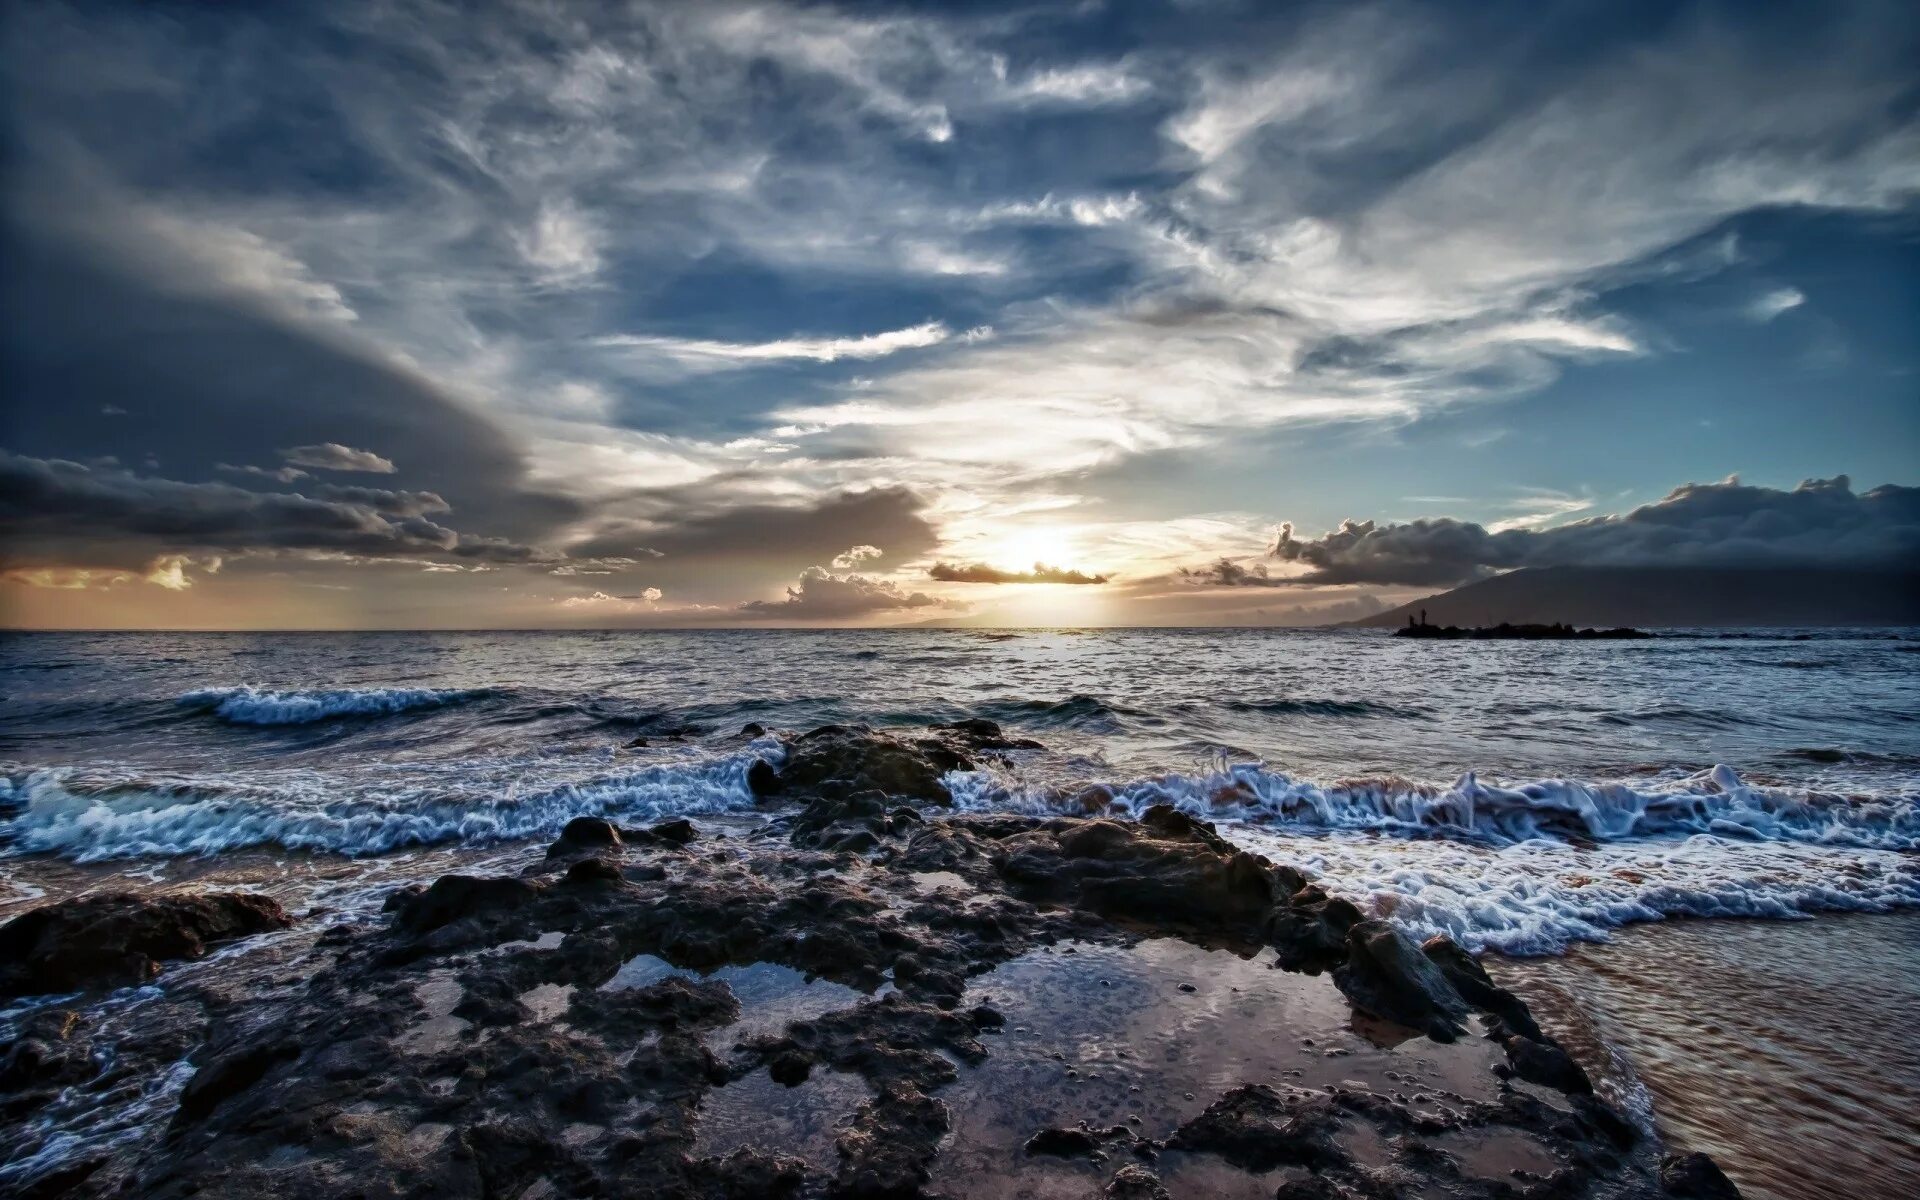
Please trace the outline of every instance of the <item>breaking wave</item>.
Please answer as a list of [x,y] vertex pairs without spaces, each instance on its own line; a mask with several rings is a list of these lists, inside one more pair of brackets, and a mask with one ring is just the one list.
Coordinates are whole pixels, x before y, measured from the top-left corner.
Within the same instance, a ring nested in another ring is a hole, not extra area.
[[78,862],[212,854],[263,846],[357,856],[452,842],[470,843],[553,837],[574,816],[645,822],[669,817],[751,810],[755,804],[745,776],[755,757],[778,757],[779,750],[763,746],[758,751],[640,768],[562,784],[520,796],[365,790],[346,799],[324,778],[287,777],[278,787],[176,783],[140,780],[88,781],[65,769],[39,769],[0,779],[0,810],[13,816],[0,822],[0,844],[8,855],[49,853]]
[[184,709],[209,713],[230,724],[256,726],[301,725],[342,718],[384,716],[418,710],[442,708],[492,696],[494,689],[413,689],[403,688],[263,690],[248,686],[196,690],[179,697],[177,704]]
[[[1276,827],[1315,831],[1370,831],[1507,845],[1538,839],[1566,842],[1604,843],[1652,837],[1703,834],[1733,839],[1895,850],[1920,850],[1920,797],[1853,797],[1748,784],[1730,767],[1718,766],[1662,788],[1642,789],[1625,784],[1550,779],[1507,788],[1483,783],[1471,771],[1446,788],[1392,777],[1347,780],[1323,786],[1255,765],[1233,765],[1205,775],[1165,775],[1113,788],[1112,809],[1132,814],[1165,803],[1209,818],[1258,821]],[[964,772],[947,777],[959,805],[972,809],[1081,810],[1076,798],[1012,786],[992,772]]]

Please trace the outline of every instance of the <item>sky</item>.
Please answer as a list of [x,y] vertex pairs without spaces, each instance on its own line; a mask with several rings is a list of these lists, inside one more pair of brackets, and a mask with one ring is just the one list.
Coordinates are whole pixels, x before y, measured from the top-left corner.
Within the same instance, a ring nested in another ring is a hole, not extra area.
[[1256,625],[1339,621],[1507,569],[1551,564],[1913,566],[1920,550],[1920,14],[1903,3],[1287,3],[1184,0],[1066,4],[63,4],[42,0],[0,16],[0,397],[0,622],[20,628],[427,628],[941,624]]

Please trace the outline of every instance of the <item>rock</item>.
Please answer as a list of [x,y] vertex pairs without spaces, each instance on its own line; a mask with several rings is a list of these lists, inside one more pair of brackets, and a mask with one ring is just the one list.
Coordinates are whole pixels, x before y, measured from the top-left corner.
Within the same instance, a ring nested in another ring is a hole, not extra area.
[[[1285,906],[1276,909],[1270,918],[1266,932],[1284,965],[1291,967],[1318,967],[1328,965],[1345,957],[1348,930],[1366,918],[1357,907],[1343,898],[1328,896],[1318,885],[1304,885],[1293,889]],[[1276,867],[1283,888],[1299,873]]]
[[778,772],[774,766],[763,759],[756,758],[749,767],[746,776],[746,782],[751,794],[758,798],[765,798],[779,795],[784,789]]
[[1707,1154],[1696,1152],[1682,1155],[1667,1155],[1660,1164],[1660,1183],[1669,1195],[1677,1200],[1740,1200],[1741,1193]]
[[51,1089],[85,1081],[100,1070],[85,1047],[71,1037],[80,1022],[79,1014],[66,1008],[32,1013],[21,1019],[16,1036],[0,1050],[0,1092]]
[[1289,1181],[1280,1185],[1275,1194],[1275,1200],[1348,1200],[1356,1194],[1325,1176],[1316,1175],[1303,1180]]
[[50,904],[24,913],[0,927],[0,998],[145,983],[158,973],[164,960],[201,958],[212,943],[288,927],[293,921],[277,902],[268,897],[240,892],[158,897],[109,892]]
[[647,832],[656,840],[672,845],[685,846],[696,840],[698,834],[691,822],[683,818],[658,823],[648,828]]
[[188,1082],[181,1093],[175,1118],[176,1124],[187,1124],[203,1119],[221,1104],[258,1083],[275,1065],[298,1057],[298,1046],[290,1043],[274,1043],[247,1047],[201,1067]]
[[548,847],[547,858],[552,858],[593,852],[610,847],[618,847],[624,844],[620,832],[609,822],[599,818],[583,816],[570,820],[563,829],[559,838]]
[[386,901],[388,910],[394,912],[396,928],[416,934],[427,932],[469,915],[510,911],[532,902],[540,893],[538,885],[516,878],[449,875],[441,877],[422,892],[397,892]]
[[1122,1124],[1101,1129],[1090,1128],[1083,1122],[1079,1127],[1044,1128],[1031,1136],[1025,1145],[1027,1154],[1066,1158],[1087,1157],[1103,1159],[1110,1148],[1118,1147],[1134,1148],[1142,1143],[1134,1132]]
[[1282,1094],[1263,1084],[1237,1086],[1210,1105],[1201,1115],[1181,1126],[1166,1143],[1168,1149],[1216,1154],[1244,1170],[1262,1173],[1281,1166],[1302,1166],[1317,1170],[1344,1165],[1348,1156],[1333,1139],[1340,1127],[1340,1115],[1327,1097],[1308,1093]]
[[1421,1031],[1440,1041],[1451,1041],[1463,1031],[1462,1021],[1470,1007],[1443,973],[1407,936],[1382,920],[1364,920],[1352,926],[1347,933],[1347,961],[1333,970],[1335,984],[1360,1011]]
[[1104,1192],[1105,1200],[1172,1200],[1171,1194],[1151,1170],[1138,1164],[1128,1164],[1117,1171],[1108,1184]]
[[784,790],[815,796],[876,790],[891,798],[915,800],[949,806],[953,798],[940,778],[946,770],[966,769],[972,765],[963,755],[954,755],[937,764],[925,749],[863,726],[829,725],[804,733],[789,745],[787,758],[777,775]]
[[1442,935],[1436,935],[1421,945],[1422,953],[1439,968],[1463,999],[1476,1008],[1498,1017],[1509,1030],[1533,1041],[1547,1041],[1524,1003],[1512,993],[1497,986],[1476,959],[1452,940]]
[[1027,1154],[1061,1157],[1077,1157],[1089,1155],[1100,1149],[1102,1142],[1093,1132],[1084,1128],[1045,1128],[1031,1136],[1025,1144]]
[[965,748],[977,752],[1002,752],[1012,750],[1044,749],[1044,745],[1032,739],[1007,737],[996,722],[982,718],[970,718],[947,723],[935,724],[932,728],[948,736],[950,740],[958,742]]
[[764,726],[756,722],[748,722],[742,727],[737,736],[750,739],[765,736],[767,731]]
[[851,1126],[840,1135],[835,1144],[841,1161],[833,1181],[832,1195],[853,1200],[881,1200],[917,1196],[930,1176],[930,1164],[950,1123],[945,1106],[909,1086],[891,1086],[881,1095],[861,1105]]
[[1152,922],[1156,927],[1187,929],[1258,939],[1276,902],[1277,880],[1271,864],[1258,856],[1234,850],[1199,822],[1173,821],[1158,825],[1095,819],[1052,821],[1038,829],[1006,838],[998,865],[1001,875],[1028,897],[1071,903],[1104,914],[1123,915]]
[[1585,1070],[1557,1044],[1510,1034],[1504,1042],[1510,1068],[1523,1080],[1571,1094],[1588,1095],[1594,1090]]
[[618,884],[623,878],[619,867],[605,859],[597,857],[579,859],[569,867],[563,879],[564,884],[572,886]]

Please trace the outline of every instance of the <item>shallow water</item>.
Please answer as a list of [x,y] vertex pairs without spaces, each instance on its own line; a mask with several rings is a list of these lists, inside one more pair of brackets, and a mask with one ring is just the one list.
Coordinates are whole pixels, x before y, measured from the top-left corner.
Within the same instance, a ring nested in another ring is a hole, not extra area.
[[[1433,1113],[1456,1111],[1463,1099],[1490,1099],[1497,1083],[1491,1067],[1504,1059],[1497,1045],[1473,1035],[1443,1046],[1393,1026],[1360,1023],[1330,979],[1276,969],[1271,950],[1248,957],[1159,938],[1128,947],[1069,942],[1024,954],[971,981],[965,1004],[988,1003],[1003,1013],[1007,1025],[989,1038],[989,1057],[940,1092],[955,1121],[936,1164],[933,1188],[958,1196],[1089,1195],[1118,1164],[1026,1155],[1026,1138],[1045,1127],[1127,1127],[1146,1138],[1163,1139],[1231,1088],[1247,1083],[1367,1089]],[[1202,1195],[1244,1190],[1269,1197],[1287,1173],[1278,1170],[1259,1177],[1173,1154],[1166,1179],[1179,1195]]]
[[1569,1008],[1630,1063],[1653,1096],[1656,1125],[1671,1147],[1709,1152],[1750,1200],[1893,1200],[1920,1193],[1920,926],[1920,912],[1887,916],[1849,916],[1794,923],[1684,921],[1637,928],[1605,946],[1581,946],[1563,958],[1488,962],[1502,982],[1520,992],[1547,1025]]

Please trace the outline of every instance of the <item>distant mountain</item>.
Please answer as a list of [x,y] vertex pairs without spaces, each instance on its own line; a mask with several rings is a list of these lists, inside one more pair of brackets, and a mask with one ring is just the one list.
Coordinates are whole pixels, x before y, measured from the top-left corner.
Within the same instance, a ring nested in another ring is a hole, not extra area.
[[1789,569],[1558,567],[1520,570],[1484,580],[1352,622],[1349,627],[1400,626],[1423,609],[1432,624],[1469,626],[1556,622],[1603,627],[1895,625],[1920,625],[1920,572]]

